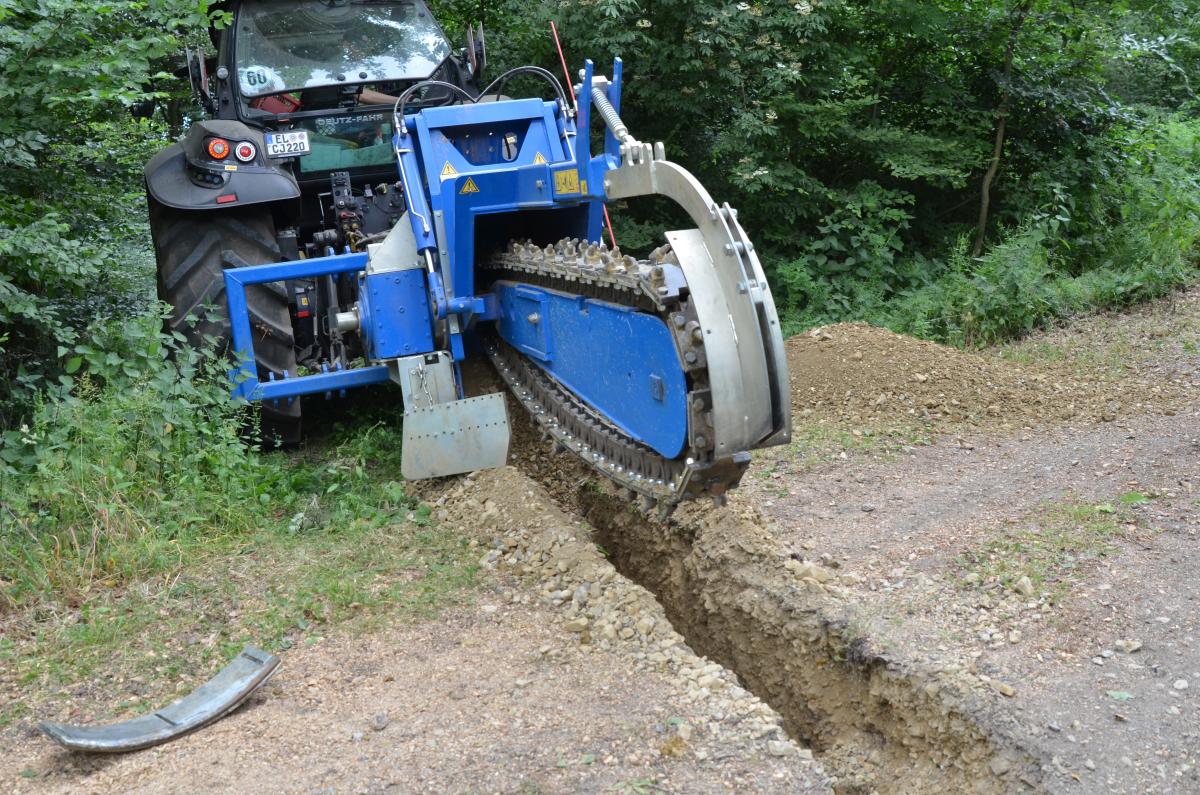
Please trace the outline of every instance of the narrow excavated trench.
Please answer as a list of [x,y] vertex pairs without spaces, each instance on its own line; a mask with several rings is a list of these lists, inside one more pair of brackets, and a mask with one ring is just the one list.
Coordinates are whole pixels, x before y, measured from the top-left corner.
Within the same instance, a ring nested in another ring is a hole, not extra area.
[[[779,712],[791,737],[811,750],[836,781],[839,795],[942,793],[1007,793],[1043,791],[1046,763],[1022,738],[1025,730],[978,679],[962,671],[926,667],[898,658],[873,638],[869,621],[821,581],[829,574],[814,564],[796,560],[766,529],[754,511],[697,502],[682,505],[667,523],[644,515],[568,454],[550,455],[524,412],[509,399],[514,438],[509,460],[527,476],[540,484],[563,512],[580,518],[619,573],[653,593],[675,628],[693,650],[733,671],[746,688]],[[475,372],[478,388],[498,388],[494,374]]]
[[812,749],[837,781],[838,793],[1017,792],[1039,789],[1043,765],[1018,739],[1019,726],[984,694],[944,671],[922,671],[877,649],[852,611],[827,593],[818,567],[792,560],[750,514],[704,504],[684,506],[670,524],[659,523],[631,509],[627,501],[590,484],[578,489],[573,506],[595,531],[594,538],[621,573],[654,593],[675,627],[694,650],[734,671],[746,687],[782,714],[789,734]]

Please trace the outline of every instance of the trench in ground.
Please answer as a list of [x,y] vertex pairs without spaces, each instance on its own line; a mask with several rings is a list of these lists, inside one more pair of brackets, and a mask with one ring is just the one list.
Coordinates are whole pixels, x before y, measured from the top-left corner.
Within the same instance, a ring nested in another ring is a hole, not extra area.
[[[568,454],[551,455],[524,409],[508,394],[512,434],[510,462],[545,489],[562,511],[580,518],[618,571],[656,596],[671,623],[693,650],[734,672],[743,686],[780,713],[789,736],[810,749],[836,781],[838,795],[992,794],[1045,790],[1045,761],[1021,738],[1024,732],[1010,712],[957,676],[906,664],[873,641],[850,606],[815,592],[787,568],[788,553],[752,513],[696,502],[681,505],[669,522],[654,521],[593,477],[594,472]],[[467,369],[476,393],[505,390],[490,367]]]
[[924,671],[893,658],[862,634],[862,627],[842,605],[801,582],[785,566],[787,555],[753,517],[731,509],[695,504],[683,506],[670,523],[660,523],[630,508],[629,502],[600,486],[574,478],[572,488],[540,466],[542,482],[565,510],[583,517],[600,546],[620,573],[654,593],[675,628],[695,651],[735,672],[744,686],[779,712],[791,737],[812,750],[836,782],[838,795],[877,793],[1009,793],[1042,790],[1044,768],[1036,754],[1019,741],[1019,724],[994,700],[936,670]]

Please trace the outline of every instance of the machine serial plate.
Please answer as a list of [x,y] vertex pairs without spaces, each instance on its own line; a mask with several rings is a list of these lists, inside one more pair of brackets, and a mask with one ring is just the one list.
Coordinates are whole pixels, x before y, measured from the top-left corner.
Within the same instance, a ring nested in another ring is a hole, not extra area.
[[311,150],[308,131],[288,131],[290,132],[267,133],[265,137],[266,155],[271,158],[291,157],[310,154]]

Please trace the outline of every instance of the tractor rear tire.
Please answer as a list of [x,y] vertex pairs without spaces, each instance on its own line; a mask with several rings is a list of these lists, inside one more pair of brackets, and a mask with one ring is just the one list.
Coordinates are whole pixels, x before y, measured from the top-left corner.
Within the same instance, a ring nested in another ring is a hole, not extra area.
[[[150,199],[150,223],[156,253],[158,297],[173,308],[165,324],[168,331],[181,333],[194,348],[201,347],[206,336],[217,339],[219,351],[228,352],[231,340],[223,274],[224,269],[276,262],[281,259],[271,210],[263,207],[239,208],[235,211],[186,211],[169,208]],[[251,286],[246,291],[259,381],[297,374],[294,337],[286,288],[280,283]],[[301,400],[297,397],[290,401],[261,403],[262,440],[265,447],[297,445],[301,437]]]

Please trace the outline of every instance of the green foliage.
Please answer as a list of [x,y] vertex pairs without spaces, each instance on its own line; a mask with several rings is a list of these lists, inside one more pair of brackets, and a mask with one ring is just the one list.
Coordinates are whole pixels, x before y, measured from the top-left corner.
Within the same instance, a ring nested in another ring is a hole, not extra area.
[[[1200,239],[1200,124],[1171,118],[1153,126],[1139,129],[1118,128],[1110,134],[1109,145],[1121,154],[1121,163],[1097,189],[1104,198],[1102,211],[1094,217],[1071,217],[1064,208],[1042,210],[1025,226],[1012,230],[978,261],[967,257],[965,239],[952,251],[946,270],[926,286],[907,292],[891,302],[870,307],[873,318],[899,331],[966,345],[987,344],[1025,334],[1045,322],[1074,313],[1124,305],[1160,295],[1195,278],[1195,258]],[[1069,228],[1074,227],[1086,244],[1070,245]]]
[[137,320],[117,321],[91,335],[91,343],[79,343],[66,358],[65,369],[85,372],[68,390],[44,394],[37,402],[30,422],[0,435],[0,505],[0,570],[15,578],[0,594],[0,604],[15,605],[36,594],[78,595],[102,580],[116,585],[161,570],[176,543],[218,527],[227,532],[260,521],[280,474],[249,451],[239,433],[245,408],[230,402],[224,364],[202,352],[176,349],[175,340],[161,338],[155,314]]
[[[666,141],[669,155],[696,171],[715,195],[736,205],[760,249],[789,329],[840,319],[871,319],[946,340],[979,342],[1023,333],[1044,320],[1071,311],[1137,300],[1185,278],[1187,269],[1163,263],[1188,255],[1187,210],[1176,233],[1141,232],[1121,214],[1146,215],[1139,203],[1155,198],[1138,177],[1148,163],[1147,139],[1173,135],[1162,111],[1193,100],[1198,28],[1194,5],[1020,0],[926,3],[913,0],[825,0],[796,3],[601,0],[555,4],[502,3],[492,50],[528,56],[559,72],[548,23],[556,19],[572,64],[591,56],[603,72],[615,54],[624,57],[626,82],[623,117],[641,139]],[[1002,154],[984,234],[995,248],[978,262],[966,255],[978,221],[982,177],[991,157],[1004,95],[1011,97]],[[636,247],[665,217],[659,206],[616,207],[617,237]],[[1154,177],[1171,202],[1186,202],[1191,183],[1185,169]],[[1003,70],[1009,46],[1014,53],[1011,76]]]
[[[307,459],[262,454],[244,441],[254,418],[248,406],[230,401],[224,361],[213,354],[182,349],[158,332],[159,317],[152,315],[97,330],[76,349],[82,375],[69,392],[47,395],[37,402],[30,422],[0,435],[0,612],[50,601],[83,606],[136,582],[190,567],[191,559],[229,546],[275,544],[281,539],[359,537],[401,522],[421,529],[412,541],[418,548],[433,540],[429,508],[417,505],[393,478],[400,465],[399,417],[389,414],[384,425],[356,432]],[[303,594],[289,590],[289,599],[306,600],[309,621],[354,601],[364,604],[377,600],[354,584],[388,560],[393,565],[418,566],[397,548],[388,553],[374,545],[361,556],[362,567],[337,573],[332,561],[306,570],[310,587]],[[424,599],[415,593],[405,597],[416,607]]]
[[[242,441],[248,410],[229,401],[223,361],[180,350],[171,361],[162,355],[174,342],[159,337],[154,316],[102,331],[95,339],[125,338],[119,363],[105,373],[103,388],[88,375],[81,378],[70,395],[41,399],[29,423],[8,433],[0,445],[0,654],[0,665],[25,681],[68,683],[114,670],[145,675],[162,686],[186,686],[179,673],[216,667],[248,642],[273,650],[317,639],[332,624],[360,625],[380,619],[425,618],[465,598],[474,582],[478,553],[461,534],[435,524],[429,506],[417,504],[395,478],[400,468],[401,435],[398,412],[392,406],[374,426],[362,423],[340,430],[304,455],[262,454]],[[24,699],[0,706],[0,726],[31,711]],[[55,697],[31,687],[29,698]]]
[[132,247],[145,251],[140,166],[166,140],[161,126],[131,119],[125,109],[135,101],[164,94],[153,87],[170,76],[163,71],[179,48],[180,36],[204,24],[208,8],[203,0],[116,1],[98,5],[69,0],[13,0],[0,4],[0,427],[10,427],[27,414],[30,401],[40,388],[55,388],[64,366],[57,349],[77,342],[89,321],[114,309],[142,309],[147,301],[129,296],[130,292],[147,293],[144,271],[128,273],[147,258],[144,254],[129,256]]

